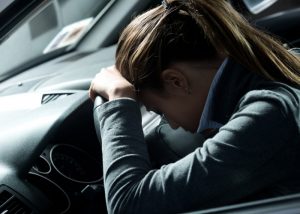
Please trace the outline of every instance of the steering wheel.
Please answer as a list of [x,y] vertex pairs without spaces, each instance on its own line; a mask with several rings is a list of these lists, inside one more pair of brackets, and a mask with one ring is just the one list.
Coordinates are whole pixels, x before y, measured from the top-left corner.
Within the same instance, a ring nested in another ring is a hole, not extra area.
[[93,115],[95,128],[96,129],[96,133],[98,138],[98,140],[101,144],[101,139],[100,128],[99,130],[100,126],[99,113],[98,109],[101,105],[107,101],[106,99],[101,96],[97,96],[94,101]]

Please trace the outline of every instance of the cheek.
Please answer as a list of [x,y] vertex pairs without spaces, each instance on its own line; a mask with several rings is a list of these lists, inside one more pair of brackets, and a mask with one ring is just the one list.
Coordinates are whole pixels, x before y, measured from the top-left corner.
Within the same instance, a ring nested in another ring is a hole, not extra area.
[[163,112],[165,115],[166,119],[172,128],[178,128],[179,126],[188,131],[194,132],[197,131],[200,119],[199,112],[199,111],[196,112],[191,109],[181,105],[175,105],[171,106]]
[[[180,127],[189,131],[193,131],[197,129],[199,119],[193,108],[190,107],[195,104],[188,102],[188,100],[184,101],[178,96],[173,97],[167,96],[162,97],[148,91],[145,91],[141,94],[140,99],[147,108],[147,109],[163,113],[165,118],[173,129]],[[198,105],[196,109],[199,109]]]
[[171,108],[169,109],[164,111],[164,118],[168,123],[171,127],[172,129],[176,129],[180,127],[182,127],[184,129],[189,129],[189,120],[186,116],[186,115],[179,111],[175,111],[177,110],[175,108]]

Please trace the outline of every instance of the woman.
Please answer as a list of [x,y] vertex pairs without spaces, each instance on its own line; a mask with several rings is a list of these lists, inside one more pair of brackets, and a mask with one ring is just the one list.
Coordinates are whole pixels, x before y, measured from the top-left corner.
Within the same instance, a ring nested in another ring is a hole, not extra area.
[[[104,69],[96,76],[91,85],[90,96],[93,100],[98,94],[109,100],[98,108],[101,134],[102,139],[104,182],[109,213],[175,213],[234,203],[252,198],[260,198],[292,193],[300,190],[299,107],[300,62],[298,58],[287,51],[278,41],[252,27],[224,0],[169,0],[135,18],[122,33],[117,47],[115,67]],[[173,129],[180,127],[191,132],[207,132],[207,130],[218,130],[216,134],[206,140],[202,146],[176,162],[163,166],[159,169],[152,169],[149,159],[142,128],[139,102],[143,103],[147,109],[163,115]]]

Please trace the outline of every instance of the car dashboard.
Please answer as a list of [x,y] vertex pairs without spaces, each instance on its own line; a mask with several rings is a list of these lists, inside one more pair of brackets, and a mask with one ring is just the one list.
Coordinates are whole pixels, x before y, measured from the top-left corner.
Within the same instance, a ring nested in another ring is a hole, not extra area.
[[[0,178],[1,182],[0,191],[0,197],[4,206],[0,208],[1,213],[10,210],[11,203],[19,202],[13,206],[21,206],[36,213],[74,213],[75,210],[83,209],[82,214],[86,211],[84,205],[88,202],[92,202],[89,198],[101,198],[103,191],[102,187],[101,150],[93,125],[92,112],[92,105],[91,101],[87,99],[87,93],[79,91],[78,92],[56,93],[55,96],[64,96],[64,98],[58,98],[33,109],[27,108],[7,110],[1,113],[1,127],[2,131],[0,143],[1,171]],[[32,95],[31,100],[40,98],[41,102],[45,96],[53,96],[53,94],[29,94],[23,96],[28,96]],[[101,203],[96,203],[99,209],[105,209],[105,201]],[[20,95],[10,97],[17,99]],[[97,193],[100,197],[92,197]],[[6,196],[8,202],[4,201]],[[32,102],[29,97],[28,102]],[[22,105],[21,102],[16,105]]]
[[[0,102],[0,126],[1,130],[0,141],[0,213],[105,213],[106,209],[102,179],[101,145],[97,137],[93,119],[93,103],[88,96],[88,89],[91,80],[102,67],[113,64],[113,54],[115,46],[90,54],[71,54],[36,67],[13,78],[2,84]],[[145,133],[160,120],[158,116],[148,112],[141,106],[141,110],[143,117],[143,125]]]

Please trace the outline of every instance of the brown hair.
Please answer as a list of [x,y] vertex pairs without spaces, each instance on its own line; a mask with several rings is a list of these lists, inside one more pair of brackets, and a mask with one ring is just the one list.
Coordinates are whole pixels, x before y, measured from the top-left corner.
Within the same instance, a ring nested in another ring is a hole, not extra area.
[[152,88],[161,88],[160,72],[168,66],[171,62],[204,59],[215,57],[218,51],[227,55],[251,70],[256,72],[271,80],[278,81],[294,85],[300,85],[300,62],[299,58],[289,52],[281,43],[265,33],[253,27],[237,12],[236,12],[226,0],[165,0],[166,5],[162,5],[148,11],[135,18],[125,29],[121,35],[119,41],[116,54],[116,67],[126,79],[139,88],[147,87]]

